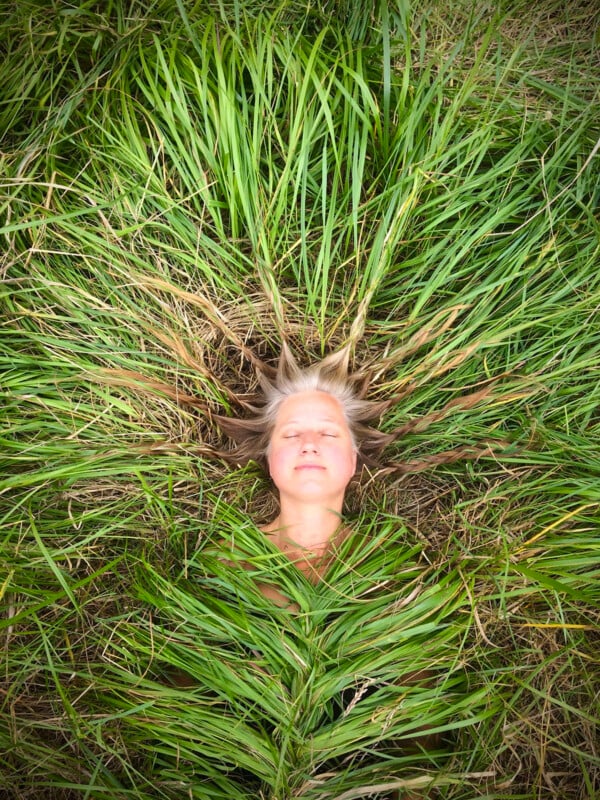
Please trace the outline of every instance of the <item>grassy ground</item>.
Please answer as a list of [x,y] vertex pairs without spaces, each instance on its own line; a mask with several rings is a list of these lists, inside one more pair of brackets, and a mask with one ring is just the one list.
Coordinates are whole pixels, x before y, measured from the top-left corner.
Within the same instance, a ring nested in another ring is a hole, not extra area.
[[[2,190],[0,569],[2,668],[0,691],[0,795],[4,798],[270,798],[384,798],[397,789],[433,798],[591,799],[600,791],[598,740],[599,549],[598,366],[598,18],[593,3],[434,3],[182,3],[3,4],[0,118]],[[380,422],[384,431],[403,431],[378,470],[364,471],[347,502],[355,537],[323,584],[314,588],[267,546],[254,527],[272,514],[273,496],[257,466],[233,470],[210,453],[226,443],[210,415],[240,413],[256,386],[255,364],[275,362],[284,338],[306,364],[347,341],[375,399],[398,398]],[[265,572],[282,584],[301,608],[296,615],[272,606],[255,587]],[[440,733],[441,744],[424,752],[407,745],[422,725]]]

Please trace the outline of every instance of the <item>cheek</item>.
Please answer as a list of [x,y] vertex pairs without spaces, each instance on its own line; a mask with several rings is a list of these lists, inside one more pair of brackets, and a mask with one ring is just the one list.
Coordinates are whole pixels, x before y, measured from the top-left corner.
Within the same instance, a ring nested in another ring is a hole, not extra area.
[[349,480],[354,475],[356,471],[357,461],[357,453],[353,449],[347,458],[347,462],[349,466],[349,476],[350,474]]
[[267,455],[268,472],[275,482],[277,477],[285,467],[285,465],[287,460],[285,451],[280,448],[276,448],[271,450]]
[[335,455],[335,459],[339,467],[341,473],[347,475],[349,481],[356,471],[357,459],[357,452],[353,449],[343,449],[337,451]]

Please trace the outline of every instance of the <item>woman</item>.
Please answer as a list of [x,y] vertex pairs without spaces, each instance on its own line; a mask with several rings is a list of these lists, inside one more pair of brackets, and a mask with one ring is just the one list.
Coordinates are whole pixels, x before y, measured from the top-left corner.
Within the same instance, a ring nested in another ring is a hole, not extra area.
[[[358,378],[348,375],[348,349],[341,350],[303,371],[294,360],[288,348],[284,346],[275,378],[271,380],[261,374],[260,381],[264,393],[260,407],[254,409],[255,419],[239,420],[217,417],[221,427],[234,439],[241,443],[227,457],[239,463],[251,459],[263,464],[278,492],[279,514],[261,530],[314,583],[322,576],[336,548],[349,533],[341,520],[346,489],[361,462],[373,463],[372,453],[393,438],[364,425],[365,421],[379,415],[388,404],[365,401],[354,388]],[[279,603],[285,600],[273,588],[263,585],[263,592]]]

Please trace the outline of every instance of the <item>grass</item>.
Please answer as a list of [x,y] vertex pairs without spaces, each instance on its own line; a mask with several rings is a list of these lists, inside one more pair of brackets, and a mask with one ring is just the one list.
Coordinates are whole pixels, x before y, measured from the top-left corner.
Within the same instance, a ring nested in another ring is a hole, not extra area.
[[[492,17],[485,5],[391,4],[264,5],[114,2],[106,6],[21,3],[2,13],[2,254],[0,543],[3,664],[0,736],[0,791],[6,798],[384,798],[395,788],[442,799],[593,798],[598,791],[598,413],[598,124],[592,6],[503,4]],[[403,430],[379,472],[365,473],[347,502],[356,540],[320,586],[309,585],[269,547],[255,529],[274,509],[270,489],[255,465],[233,471],[210,453],[224,440],[211,423],[211,413],[238,414],[256,385],[254,363],[274,362],[285,339],[306,362],[350,341],[354,367],[371,377],[371,397],[399,399],[380,422],[383,431]],[[273,606],[256,588],[264,574],[283,585],[301,610],[296,615]],[[423,726],[440,733],[443,744],[426,751],[399,745]]]

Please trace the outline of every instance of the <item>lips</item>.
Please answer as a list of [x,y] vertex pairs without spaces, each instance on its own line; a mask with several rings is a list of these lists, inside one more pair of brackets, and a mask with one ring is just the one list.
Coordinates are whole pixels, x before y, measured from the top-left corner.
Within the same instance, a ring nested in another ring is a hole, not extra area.
[[317,464],[302,464],[295,467],[295,469],[299,471],[308,470],[315,470],[319,471],[321,470],[325,470],[324,466]]

